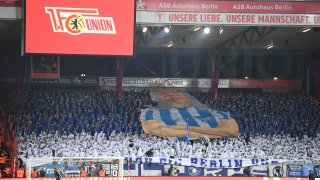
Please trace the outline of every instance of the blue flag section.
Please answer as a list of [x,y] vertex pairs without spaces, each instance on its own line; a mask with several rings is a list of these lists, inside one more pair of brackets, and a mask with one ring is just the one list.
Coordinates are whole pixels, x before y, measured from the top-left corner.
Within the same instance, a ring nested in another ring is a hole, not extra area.
[[149,164],[153,163],[160,164],[168,164],[180,166],[190,166],[194,167],[213,168],[239,168],[253,166],[260,165],[277,164],[286,162],[289,160],[278,160],[272,159],[274,160],[262,159],[214,159],[192,158],[177,158],[155,157],[125,157],[125,161],[140,163],[145,163]]
[[228,114],[224,112],[207,109],[196,107],[190,107],[188,108],[180,108],[162,109],[158,109],[154,108],[150,109],[146,109],[142,110],[141,114],[140,119],[148,121],[149,120],[161,120],[163,124],[168,126],[173,125],[181,125],[186,124],[190,126],[204,126],[212,128],[216,128],[220,122],[220,119],[224,119],[226,120],[231,118]]
[[214,138],[221,137],[234,137],[239,133],[239,128],[237,122],[226,113],[224,112],[212,110],[207,108],[193,107],[186,108],[180,108],[162,109],[152,108],[142,109],[141,112],[140,118],[144,132],[146,133],[163,137],[186,137],[186,139],[204,137]]
[[309,172],[312,171],[314,172],[314,165],[309,164],[307,165],[302,165],[302,177],[308,177],[309,176]]
[[228,169],[223,169],[211,168],[207,168],[206,171],[206,176],[228,176]]
[[288,176],[291,177],[301,177],[302,175],[302,166],[300,165],[289,165],[288,168]]

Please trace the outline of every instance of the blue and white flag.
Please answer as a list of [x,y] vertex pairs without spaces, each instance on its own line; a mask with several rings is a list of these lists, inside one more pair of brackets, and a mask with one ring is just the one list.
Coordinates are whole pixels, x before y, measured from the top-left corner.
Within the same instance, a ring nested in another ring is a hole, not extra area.
[[152,108],[142,109],[140,119],[143,120],[161,120],[161,124],[164,125],[169,125],[196,126],[204,126],[212,128],[216,128],[219,124],[221,119],[227,120],[231,118],[230,117],[226,112],[218,111],[196,107],[190,107],[188,108],[180,108],[162,109]]
[[152,108],[142,109],[140,117],[143,129],[147,134],[155,135],[165,137],[186,137],[186,139],[193,138],[205,137],[214,138],[224,136],[229,136],[234,137],[238,134],[239,130],[238,124],[236,122],[229,114],[225,112],[212,110],[212,109],[196,107],[189,107],[187,108],[178,108],[164,109]]
[[234,119],[230,117],[229,113],[213,110],[186,92],[164,89],[161,90],[155,90],[150,93],[152,100],[158,102],[158,105],[151,108],[142,109],[140,117],[144,132],[148,134],[164,137],[182,137],[187,139],[192,138],[206,137],[211,138],[215,138],[223,136],[229,136],[233,137],[237,136],[239,129],[238,125]]

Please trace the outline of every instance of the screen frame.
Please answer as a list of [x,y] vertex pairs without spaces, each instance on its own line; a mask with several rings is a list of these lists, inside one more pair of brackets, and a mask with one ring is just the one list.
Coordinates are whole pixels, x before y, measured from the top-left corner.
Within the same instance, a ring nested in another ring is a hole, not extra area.
[[26,31],[27,23],[26,25],[27,12],[26,7],[27,9],[26,1],[22,1],[22,14],[21,12],[22,18],[22,22],[21,45],[21,56],[30,55],[34,54],[37,55],[63,55],[70,56],[74,55],[81,56],[97,56],[104,57],[102,56],[111,57],[135,57],[136,53],[135,43],[136,41],[136,35],[135,37],[136,31],[136,1],[138,0],[133,0],[134,6],[133,18],[134,18],[133,22],[132,26],[133,24],[132,45],[132,55],[123,55],[103,54],[93,54],[77,53],[79,54],[71,53],[49,53],[41,52],[37,53],[33,52],[27,52],[26,49]]

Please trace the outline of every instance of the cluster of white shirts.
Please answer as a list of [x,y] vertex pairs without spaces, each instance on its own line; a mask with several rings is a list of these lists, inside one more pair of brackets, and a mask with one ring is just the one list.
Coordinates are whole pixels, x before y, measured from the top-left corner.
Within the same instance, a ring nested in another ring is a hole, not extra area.
[[[118,157],[142,157],[147,156],[146,152],[152,150],[152,157],[167,157],[186,158],[193,157],[210,159],[219,158],[227,158],[242,159],[246,158],[253,159],[253,158],[274,159],[303,160],[313,160],[320,159],[320,134],[312,139],[305,135],[302,139],[288,137],[287,135],[275,135],[268,137],[258,135],[250,137],[248,141],[243,135],[236,138],[224,139],[215,139],[211,140],[207,138],[199,140],[193,140],[193,143],[184,141],[180,141],[175,138],[164,138],[142,134],[140,137],[136,135],[117,134],[113,132],[108,138],[102,132],[91,135],[83,132],[79,134],[59,135],[58,133],[52,134],[41,134],[38,137],[34,134],[19,138],[18,150],[20,157],[24,158],[29,157],[62,157],[109,157],[113,156]],[[53,149],[55,152],[53,155]]]

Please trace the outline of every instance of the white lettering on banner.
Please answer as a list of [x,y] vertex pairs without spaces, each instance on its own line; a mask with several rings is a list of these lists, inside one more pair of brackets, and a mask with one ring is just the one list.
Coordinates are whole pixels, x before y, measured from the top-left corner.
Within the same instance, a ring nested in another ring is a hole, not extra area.
[[84,33],[89,33],[110,34],[116,34],[116,31],[114,22],[113,17],[99,17],[99,9],[81,8],[75,8],[53,7],[45,7],[45,12],[49,14],[52,26],[53,32],[64,33],[68,33],[72,35],[78,35]]
[[169,164],[181,166],[192,166],[196,167],[213,168],[238,168],[252,166],[260,165],[277,164],[289,161],[287,160],[282,160],[276,159],[272,160],[266,159],[213,159],[191,158],[179,158],[175,159],[163,157],[125,157],[126,162],[127,161],[141,163],[152,163]]
[[196,4],[197,5],[189,4],[184,4],[172,3],[172,4],[171,8],[176,9],[200,9],[200,5]]
[[[137,17],[136,22],[143,24],[147,23],[158,24],[156,23],[163,24],[163,23],[170,24],[195,24],[193,23],[202,24],[230,25],[259,25],[270,26],[274,25],[285,26],[289,25],[308,26],[319,26],[320,22],[320,15],[302,14],[270,14],[248,13],[207,13],[185,12],[163,12],[141,11],[137,11]],[[162,18],[158,17],[160,12]]]
[[247,4],[245,7],[246,10],[272,10],[275,8],[271,5],[251,5]]
[[219,79],[218,89],[219,88],[229,88],[229,79]]
[[211,10],[215,10],[219,8],[219,6],[215,4],[201,4],[201,9]]
[[274,5],[275,8],[273,9],[278,10],[291,11],[292,10],[292,6],[290,5]]
[[[194,88],[192,87],[201,88],[211,88],[211,80],[209,79],[200,79],[178,78],[123,78],[123,87],[162,87],[183,88]],[[104,86],[115,87],[116,85],[116,78],[114,77],[99,77],[99,86]],[[227,79],[221,79],[220,78],[218,87],[221,88],[229,88],[229,80]]]
[[277,13],[282,14],[286,13],[289,14],[304,14],[308,13],[313,14],[318,14],[320,5],[315,2],[265,2],[243,1],[225,1],[195,0],[191,0],[187,1],[183,0],[137,0],[137,10],[154,11],[178,11],[201,12],[221,12],[225,13],[232,12],[260,13],[268,13],[273,14]]

